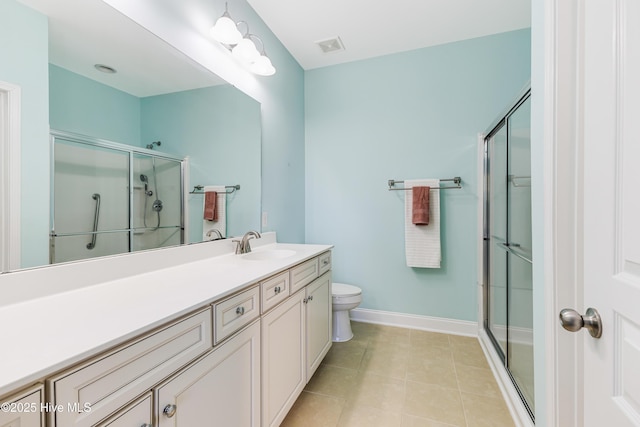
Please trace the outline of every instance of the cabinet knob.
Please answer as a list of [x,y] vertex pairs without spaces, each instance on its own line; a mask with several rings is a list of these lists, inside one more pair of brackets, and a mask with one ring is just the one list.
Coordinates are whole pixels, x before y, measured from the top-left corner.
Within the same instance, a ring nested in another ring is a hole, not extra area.
[[310,295],[308,298],[309,301],[312,301],[313,299],[313,295]]
[[329,264],[329,260],[328,259],[324,259],[326,260],[323,260],[323,265],[325,265],[325,266]]
[[163,410],[163,414],[167,417],[170,418],[174,416],[177,410],[177,406],[172,404],[169,404],[165,406]]
[[244,307],[240,306],[236,308],[236,314],[241,315],[243,315],[245,311]]
[[152,427],[152,425],[148,423],[144,423],[146,424],[143,424],[139,427]]
[[281,288],[278,286],[277,286],[274,288],[275,294],[279,294],[281,292]]

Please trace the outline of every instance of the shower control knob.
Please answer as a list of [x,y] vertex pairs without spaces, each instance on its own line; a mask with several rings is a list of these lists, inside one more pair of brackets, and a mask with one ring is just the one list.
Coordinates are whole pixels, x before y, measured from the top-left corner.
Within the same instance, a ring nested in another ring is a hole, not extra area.
[[580,315],[576,310],[566,308],[560,311],[559,317],[563,328],[571,332],[576,332],[585,327],[593,338],[600,338],[602,334],[602,323],[601,318],[597,310],[593,308],[588,308],[585,315]]

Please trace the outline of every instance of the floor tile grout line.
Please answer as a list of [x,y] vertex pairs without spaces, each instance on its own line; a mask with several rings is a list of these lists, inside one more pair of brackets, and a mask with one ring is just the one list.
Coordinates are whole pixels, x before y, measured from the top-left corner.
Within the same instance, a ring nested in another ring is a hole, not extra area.
[[453,346],[451,342],[451,337],[448,335],[450,346],[451,356],[453,361],[454,371],[456,377],[456,381],[461,404],[462,408],[463,415],[466,427],[469,427],[469,423],[467,419],[467,413],[462,395],[462,394],[458,372],[458,369],[455,358]]

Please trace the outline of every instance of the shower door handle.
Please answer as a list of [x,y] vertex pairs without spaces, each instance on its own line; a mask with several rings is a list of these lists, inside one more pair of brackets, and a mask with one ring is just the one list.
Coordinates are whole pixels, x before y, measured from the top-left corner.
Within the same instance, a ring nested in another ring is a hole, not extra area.
[[91,250],[95,248],[97,237],[97,231],[99,218],[100,204],[100,194],[94,193],[92,196],[93,199],[96,200],[96,204],[94,216],[93,233],[91,242],[86,245],[87,249]]
[[566,308],[560,311],[559,317],[563,328],[571,332],[576,332],[585,327],[593,338],[600,338],[602,334],[602,323],[601,318],[597,310],[593,308],[588,308],[585,315],[580,315],[576,310]]

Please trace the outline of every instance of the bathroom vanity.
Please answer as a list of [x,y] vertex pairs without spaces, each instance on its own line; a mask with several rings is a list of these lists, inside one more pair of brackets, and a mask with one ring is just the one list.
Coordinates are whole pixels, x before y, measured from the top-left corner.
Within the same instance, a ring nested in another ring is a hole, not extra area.
[[[260,244],[255,240],[253,252],[243,255],[228,253],[230,242],[212,242],[203,245],[217,245],[219,254],[189,263],[180,263],[135,276],[130,276],[0,307],[0,323],[23,328],[21,333],[10,331],[3,341],[3,366],[0,372],[0,426],[40,426],[59,427],[82,426],[138,427],[143,426],[192,426],[204,424],[214,416],[218,425],[241,426],[266,426],[279,425],[331,346],[331,246],[279,244],[268,234]],[[166,254],[163,250],[161,254],[138,254],[150,260]]]

